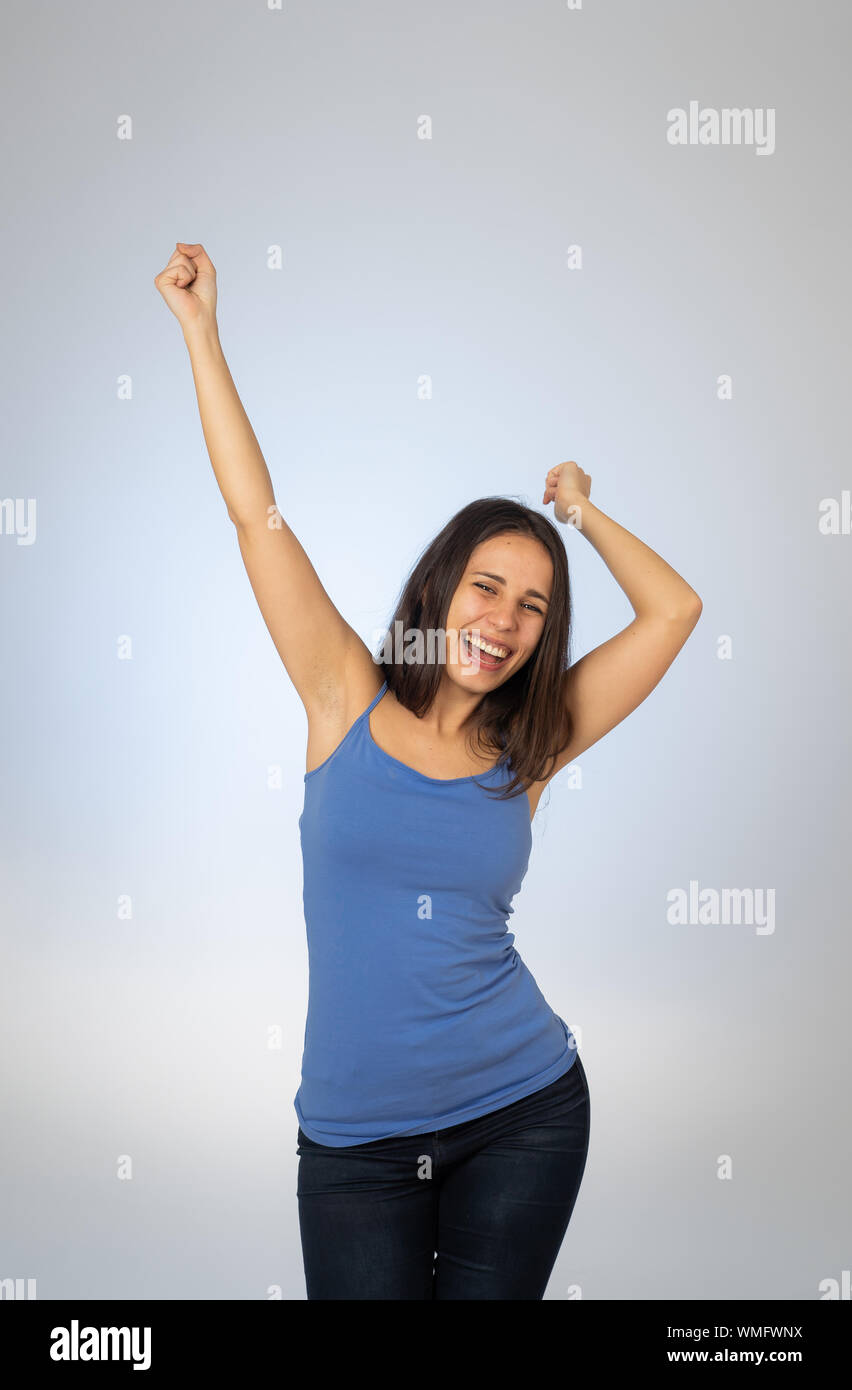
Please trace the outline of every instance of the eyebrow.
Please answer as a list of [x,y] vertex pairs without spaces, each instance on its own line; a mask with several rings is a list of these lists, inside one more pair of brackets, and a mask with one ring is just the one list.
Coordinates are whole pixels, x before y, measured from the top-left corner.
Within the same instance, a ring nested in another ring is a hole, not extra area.
[[[537,598],[549,604],[550,600],[545,595],[534,589],[530,589],[525,590],[525,595]],[[475,571],[474,574],[479,574],[492,579],[505,585],[506,581],[504,577],[489,572],[481,571]]]

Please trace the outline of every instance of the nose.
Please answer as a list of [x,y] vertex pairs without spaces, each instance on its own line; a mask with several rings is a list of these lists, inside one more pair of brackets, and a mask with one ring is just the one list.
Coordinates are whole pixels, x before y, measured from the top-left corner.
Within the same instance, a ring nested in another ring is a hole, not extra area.
[[515,610],[513,601],[507,597],[502,599],[495,599],[493,605],[489,606],[488,615],[489,625],[496,631],[507,634],[513,630],[516,622]]

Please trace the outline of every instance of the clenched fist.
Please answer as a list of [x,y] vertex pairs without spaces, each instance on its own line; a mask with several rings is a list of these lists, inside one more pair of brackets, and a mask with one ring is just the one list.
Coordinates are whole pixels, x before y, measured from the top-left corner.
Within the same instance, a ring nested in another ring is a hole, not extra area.
[[154,284],[180,323],[183,330],[208,325],[215,325],[217,296],[216,271],[202,244],[189,244],[177,242],[176,248],[164,270],[155,277]]
[[575,514],[572,509],[582,506],[581,498],[590,498],[591,475],[586,474],[573,460],[555,465],[546,476],[543,504],[554,501],[554,517],[557,522],[577,524],[573,518]]

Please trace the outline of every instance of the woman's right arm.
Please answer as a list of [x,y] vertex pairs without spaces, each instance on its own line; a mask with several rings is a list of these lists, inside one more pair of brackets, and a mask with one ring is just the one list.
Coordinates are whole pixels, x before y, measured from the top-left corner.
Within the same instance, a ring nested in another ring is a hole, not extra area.
[[220,344],[216,316],[216,272],[202,246],[179,243],[168,265],[154,283],[180,322],[190,358],[204,438],[216,479],[237,534],[240,550],[260,610],[281,659],[308,713],[340,707],[349,673],[357,669],[359,677],[373,664],[369,649],[332,603],[300,542],[278,511],[267,466],[234,384]]

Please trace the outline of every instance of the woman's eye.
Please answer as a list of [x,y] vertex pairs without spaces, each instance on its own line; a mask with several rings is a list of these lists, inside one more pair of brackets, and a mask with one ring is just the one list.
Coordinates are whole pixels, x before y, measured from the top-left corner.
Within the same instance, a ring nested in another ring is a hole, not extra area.
[[[481,581],[474,581],[474,586],[482,588],[488,592],[494,593],[496,591],[490,586]],[[523,606],[540,615],[542,615],[542,610],[537,605],[526,603]]]

